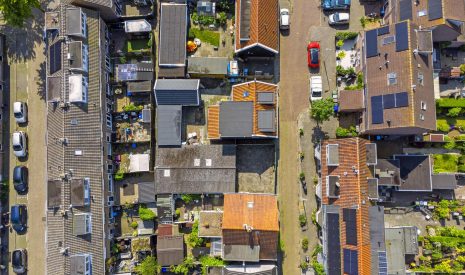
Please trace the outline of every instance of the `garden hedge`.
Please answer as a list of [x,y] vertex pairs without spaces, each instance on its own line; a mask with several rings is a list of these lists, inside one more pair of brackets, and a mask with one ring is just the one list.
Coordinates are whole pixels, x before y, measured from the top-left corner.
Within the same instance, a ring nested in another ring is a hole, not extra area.
[[444,98],[442,98],[436,100],[437,107],[444,108],[465,107],[465,99]]

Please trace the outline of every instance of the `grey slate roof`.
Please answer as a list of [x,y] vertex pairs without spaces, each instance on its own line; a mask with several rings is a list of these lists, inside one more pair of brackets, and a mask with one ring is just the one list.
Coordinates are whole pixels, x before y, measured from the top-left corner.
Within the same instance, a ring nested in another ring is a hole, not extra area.
[[59,207],[61,203],[62,189],[62,181],[60,180],[48,180],[47,185],[47,206],[48,208]]
[[171,105],[194,106],[198,106],[200,102],[199,87],[199,80],[195,79],[157,79],[154,88],[155,98],[157,105]]
[[225,57],[188,57],[188,73],[191,74],[219,75],[227,75],[227,68],[229,63],[229,59]]
[[457,180],[455,174],[433,174],[432,177],[432,187],[433,189],[452,190],[456,188],[457,188]]
[[[55,180],[61,181],[62,175],[72,170],[72,178],[90,178],[90,194],[94,200],[85,209],[73,208],[73,215],[87,212],[92,214],[92,235],[78,236],[73,235],[73,218],[70,212],[65,220],[57,209],[48,209],[46,215],[46,234],[47,242],[45,246],[47,255],[45,274],[71,274],[71,268],[70,257],[63,256],[59,249],[67,247],[70,256],[80,254],[92,254],[92,274],[105,274],[105,264],[104,247],[109,241],[105,236],[109,231],[105,220],[108,216],[106,202],[108,183],[104,160],[106,159],[106,142],[102,140],[101,135],[106,136],[107,128],[104,124],[103,111],[100,106],[104,106],[105,93],[101,89],[105,85],[101,82],[104,64],[98,62],[104,59],[103,47],[99,47],[100,42],[104,41],[103,22],[99,16],[99,12],[82,8],[87,17],[87,34],[89,66],[88,81],[88,104],[70,104],[65,110],[56,104],[47,103],[47,129],[48,133],[47,146],[47,181]],[[65,102],[68,94],[68,77],[69,66],[68,62],[63,62],[63,68],[54,75],[61,78],[61,82],[64,89],[56,87],[64,96]],[[67,209],[71,202],[71,195],[70,184],[62,181],[60,205]],[[66,35],[67,19],[66,12],[69,5],[62,4],[57,8],[56,12],[60,13],[60,35]],[[67,47],[63,47],[62,59],[66,61]],[[67,146],[57,141],[61,138],[67,138]],[[76,150],[82,151],[82,155],[75,155]],[[73,37],[74,41],[81,38]]]
[[275,102],[275,93],[273,92],[261,92],[257,93],[257,103],[262,104],[274,104]]
[[411,227],[407,227],[385,228],[385,239],[388,269],[388,274],[406,274],[405,269],[405,254],[413,255],[418,253],[418,245],[416,232],[417,228],[413,226]]
[[223,102],[220,102],[220,119],[219,123],[220,133],[221,137],[227,138],[228,137],[251,137],[253,133],[253,102],[246,102],[227,101]]
[[153,80],[154,74],[154,70],[153,65],[150,61],[149,63],[143,62],[139,62],[134,64],[117,64],[115,69],[116,73],[116,80],[121,82],[132,81],[149,81]]
[[87,234],[86,229],[86,215],[84,214],[73,214],[73,234],[77,236],[83,235]]
[[131,93],[146,92],[151,92],[152,90],[152,81],[148,80],[146,81],[128,82],[127,85],[127,90],[131,92]]
[[84,180],[82,179],[72,179],[70,183],[71,187],[71,204],[74,206],[83,206],[85,205],[85,201],[84,192],[85,192],[84,187]]
[[66,21],[67,30],[67,34],[70,35],[82,35],[81,14],[81,9],[79,8],[68,8],[66,11],[67,23]]
[[70,257],[70,267],[71,275],[81,275],[85,274],[86,265],[85,264],[86,256],[82,255],[74,255]]
[[432,174],[431,163],[429,155],[395,155],[394,158],[400,160],[400,175],[402,182],[399,188],[399,191],[432,191],[432,183],[431,176]]
[[182,110],[182,106],[171,105],[161,105],[157,107],[157,114],[156,118],[157,122],[157,142],[158,146],[181,146],[181,130]]
[[385,242],[385,238],[384,215],[384,206],[372,206],[369,208],[370,228],[370,237],[371,247],[370,245],[371,253],[371,268],[372,274],[379,274],[379,267],[378,252],[386,252]]
[[155,186],[154,182],[146,182],[142,183],[138,183],[138,202],[141,203],[148,203],[155,202]]
[[160,24],[160,31],[159,54],[159,67],[166,66],[185,66],[186,52],[187,26],[187,6],[184,4],[161,3]]
[[59,101],[62,97],[62,78],[60,77],[47,77],[47,101]]
[[255,262],[259,262],[259,260],[260,246],[242,245],[224,245],[223,248],[223,259],[227,261],[240,261]]
[[236,167],[236,147],[233,145],[204,145],[200,146],[188,146],[181,148],[159,148],[156,153],[155,176],[155,189],[157,194],[176,193],[226,193],[235,191]]

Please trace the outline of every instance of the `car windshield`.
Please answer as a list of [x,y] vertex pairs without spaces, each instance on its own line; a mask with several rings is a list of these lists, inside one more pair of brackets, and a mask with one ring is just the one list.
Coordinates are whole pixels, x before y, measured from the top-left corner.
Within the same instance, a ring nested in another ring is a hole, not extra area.
[[339,13],[335,13],[333,19],[334,17],[334,21],[336,21],[336,22],[340,20],[339,17]]
[[312,48],[311,51],[311,63],[314,64],[318,64],[318,58],[319,50],[315,48]]
[[321,97],[322,93],[321,91],[313,91],[312,93],[312,97]]
[[280,14],[284,15],[288,15],[289,13],[286,11],[284,11]]
[[23,117],[22,116],[22,113],[20,112],[15,112],[14,115],[14,117],[19,118]]
[[14,151],[18,151],[22,150],[22,147],[19,145],[13,145],[13,147]]
[[14,251],[12,257],[12,265],[16,267],[22,266],[21,265],[21,252],[19,251]]

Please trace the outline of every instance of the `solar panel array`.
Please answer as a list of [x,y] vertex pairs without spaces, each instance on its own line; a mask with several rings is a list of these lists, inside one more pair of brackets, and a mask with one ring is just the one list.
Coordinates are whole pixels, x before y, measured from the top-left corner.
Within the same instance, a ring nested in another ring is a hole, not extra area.
[[390,30],[389,32],[389,26],[384,26],[386,27],[382,27],[377,30],[377,35],[379,36],[387,34],[389,34]]
[[383,105],[383,97],[381,96],[372,96],[371,99],[371,110],[372,120],[372,124],[381,124],[384,122]]
[[412,19],[412,0],[400,0],[400,21],[403,21],[408,19]]
[[327,213],[327,233],[328,239],[327,243],[328,251],[328,275],[333,274],[341,274],[341,256],[340,249],[341,251],[340,238],[340,234],[339,213]]
[[378,54],[378,50],[377,39],[378,33],[376,29],[375,29],[367,32],[366,33],[366,45],[367,53],[366,51],[367,58],[371,57],[379,55]]
[[396,105],[397,109],[399,107],[407,107],[409,105],[408,102],[408,93],[406,92],[400,92],[402,93],[396,93],[395,95]]
[[428,19],[431,20],[439,19],[443,17],[442,2],[442,0],[429,0],[428,3]]
[[62,65],[61,61],[62,43],[60,41],[53,44],[49,47],[49,66],[50,74],[53,74],[58,71],[61,70]]
[[343,211],[343,221],[345,222],[346,238],[346,244],[351,245],[357,245],[357,221],[356,217],[357,211],[356,209],[344,208]]
[[358,251],[354,250],[346,249],[345,248],[343,252],[344,256],[344,259],[343,257],[344,263],[344,272],[345,274],[354,275],[358,275]]
[[379,275],[388,275],[387,258],[386,252],[384,251],[378,251],[378,263]]
[[408,26],[407,22],[404,21],[395,25],[395,29],[396,33],[395,35],[396,39],[396,52],[398,52],[406,50],[409,48],[408,41],[408,36],[409,38],[408,31]]

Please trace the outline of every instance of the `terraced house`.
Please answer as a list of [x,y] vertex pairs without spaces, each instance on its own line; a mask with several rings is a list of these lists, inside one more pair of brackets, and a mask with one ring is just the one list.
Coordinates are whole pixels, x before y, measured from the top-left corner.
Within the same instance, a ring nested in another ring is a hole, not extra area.
[[111,116],[106,111],[109,77],[108,54],[109,37],[107,27],[98,12],[70,5],[61,4],[55,11],[46,12],[47,56],[47,195],[46,238],[46,274],[105,274],[105,260],[109,246],[109,240],[112,235],[112,212],[111,207],[113,199],[112,163],[109,157],[110,135],[112,124]]

